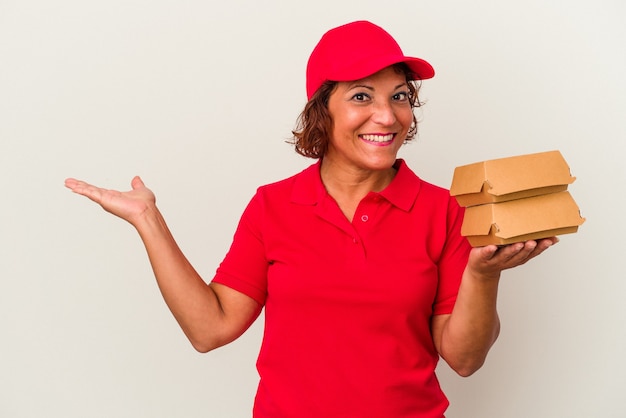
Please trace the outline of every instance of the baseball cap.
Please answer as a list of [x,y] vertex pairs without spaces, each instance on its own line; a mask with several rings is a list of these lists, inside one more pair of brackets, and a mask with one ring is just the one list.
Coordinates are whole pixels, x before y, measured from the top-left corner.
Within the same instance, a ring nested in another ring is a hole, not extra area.
[[428,62],[419,58],[405,56],[400,47],[393,37],[382,28],[368,21],[361,20],[353,22],[331,29],[324,34],[309,57],[306,73],[306,87],[309,100],[325,81],[352,81],[367,77],[391,65],[402,62],[407,64],[413,74],[413,79],[428,79],[434,77],[434,69]]

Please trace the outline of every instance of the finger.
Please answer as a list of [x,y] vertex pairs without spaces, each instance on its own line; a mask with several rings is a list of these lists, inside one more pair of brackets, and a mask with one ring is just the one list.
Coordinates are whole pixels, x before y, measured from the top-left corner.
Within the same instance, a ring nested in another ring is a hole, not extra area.
[[538,242],[538,246],[544,249],[544,250],[556,244],[560,241],[558,237],[554,236],[555,237],[551,237],[543,239],[539,241]]
[[486,260],[492,265],[498,265],[502,268],[509,268],[523,262],[533,250],[536,244],[530,242],[520,242],[507,245],[498,248],[498,250],[490,260]]
[[482,247],[480,250],[480,254],[481,258],[485,261],[489,261],[493,259],[499,249],[496,245],[487,245],[489,246]]
[[515,257],[521,253],[525,249],[525,242],[519,242],[517,243],[510,244],[499,248],[497,255],[500,261],[507,261]]
[[135,176],[132,180],[131,182],[131,186],[133,189],[134,190],[140,188],[145,187],[145,185],[142,180],[139,176]]
[[89,184],[83,181],[72,178],[69,178],[65,180],[65,186],[73,191],[78,193],[82,190],[90,186]]
[[65,187],[72,189],[79,183],[79,180],[72,178],[66,178],[64,182]]
[[95,202],[100,203],[102,196],[103,189],[97,187],[83,181],[71,178],[67,178],[65,182],[65,186],[69,188],[73,192],[77,194],[82,195],[94,201]]
[[544,239],[538,240],[535,249],[528,255],[528,259],[530,259],[535,257],[539,255],[552,246],[559,242],[559,239],[556,237],[552,237]]
[[511,261],[516,262],[523,263],[530,259],[537,250],[538,246],[537,241],[531,240],[524,242],[522,247],[518,253],[511,257]]
[[524,264],[542,253],[557,242],[558,242],[558,238],[554,237],[537,241],[532,240],[525,242],[523,248],[515,255],[508,260],[511,267]]

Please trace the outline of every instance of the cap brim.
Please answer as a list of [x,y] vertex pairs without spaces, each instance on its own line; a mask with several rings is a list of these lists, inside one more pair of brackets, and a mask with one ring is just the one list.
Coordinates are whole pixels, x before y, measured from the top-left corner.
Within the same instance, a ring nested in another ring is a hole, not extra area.
[[356,61],[349,67],[345,67],[338,69],[330,70],[328,79],[332,81],[352,81],[368,77],[383,69],[395,64],[404,63],[408,66],[411,72],[411,78],[415,80],[423,80],[432,78],[435,74],[434,68],[426,61],[422,59],[413,57],[408,57],[401,55],[394,55],[390,56],[378,57],[372,61],[371,57],[366,61]]
[[423,80],[433,78],[435,74],[434,68],[426,61],[420,58],[406,57],[402,62],[407,64],[411,70],[415,78],[413,79]]

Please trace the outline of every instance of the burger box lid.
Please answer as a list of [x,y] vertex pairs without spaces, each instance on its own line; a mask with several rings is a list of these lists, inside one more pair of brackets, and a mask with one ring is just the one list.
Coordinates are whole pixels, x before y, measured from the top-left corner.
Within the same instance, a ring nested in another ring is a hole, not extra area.
[[568,185],[575,181],[575,177],[571,176],[569,167],[559,151],[550,151],[485,161],[457,167],[454,172],[450,194],[455,197],[461,206],[469,206],[506,201],[567,190]]

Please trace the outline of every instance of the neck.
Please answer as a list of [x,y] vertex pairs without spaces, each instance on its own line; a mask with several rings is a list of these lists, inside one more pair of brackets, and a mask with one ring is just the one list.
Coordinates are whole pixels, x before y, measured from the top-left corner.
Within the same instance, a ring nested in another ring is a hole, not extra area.
[[360,201],[370,192],[380,192],[390,184],[396,174],[396,170],[393,166],[383,170],[360,170],[335,164],[329,160],[322,160],[320,171],[322,181],[329,195],[333,197],[349,220],[351,220]]

